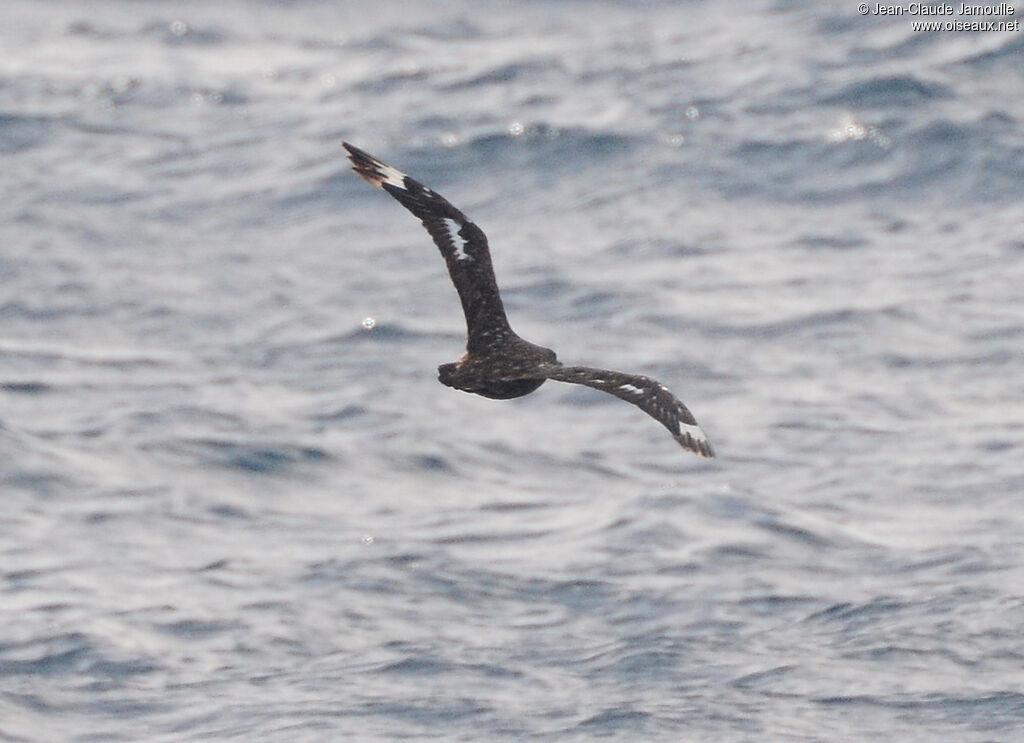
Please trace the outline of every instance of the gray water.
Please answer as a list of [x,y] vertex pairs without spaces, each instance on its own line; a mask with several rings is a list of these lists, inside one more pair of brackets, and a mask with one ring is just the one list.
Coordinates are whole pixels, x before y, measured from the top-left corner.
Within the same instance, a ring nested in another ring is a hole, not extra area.
[[[0,741],[367,740],[1014,741],[1024,736],[1024,39],[1020,32],[913,32],[910,17],[860,16],[853,2],[607,3],[45,2],[5,0],[0,26]],[[512,326],[565,361],[652,374],[678,393],[708,432],[720,457],[707,462],[682,451],[656,422],[608,395],[553,382],[517,401],[490,401],[439,386],[435,367],[461,355],[465,325],[441,259],[414,217],[349,171],[340,140],[350,141],[441,191],[487,231]]]

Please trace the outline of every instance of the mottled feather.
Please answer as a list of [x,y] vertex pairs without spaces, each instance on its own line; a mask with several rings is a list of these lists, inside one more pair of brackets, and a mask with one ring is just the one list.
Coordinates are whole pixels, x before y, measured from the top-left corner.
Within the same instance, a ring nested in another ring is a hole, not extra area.
[[353,164],[353,169],[370,183],[385,190],[420,220],[444,257],[449,273],[459,295],[468,327],[468,350],[475,354],[504,342],[511,333],[493,270],[487,239],[482,230],[443,197],[414,179],[347,143],[343,143]]
[[627,374],[615,371],[576,366],[565,366],[558,364],[547,370],[547,379],[583,385],[606,392],[635,405],[662,424],[683,447],[705,457],[713,457],[714,453],[708,438],[686,406],[666,387],[656,380],[642,375]]

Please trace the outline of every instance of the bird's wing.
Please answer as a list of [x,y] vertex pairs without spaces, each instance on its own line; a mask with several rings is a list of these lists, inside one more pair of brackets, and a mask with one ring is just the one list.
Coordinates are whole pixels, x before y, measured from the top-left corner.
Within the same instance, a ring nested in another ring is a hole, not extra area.
[[681,446],[704,457],[714,457],[714,452],[706,435],[686,406],[663,385],[649,377],[593,368],[574,366],[550,365],[544,369],[548,379],[584,385],[612,394],[635,405],[665,426]]
[[420,220],[435,242],[446,262],[449,273],[459,295],[466,319],[469,352],[480,352],[505,341],[511,333],[494,274],[486,236],[481,229],[439,194],[401,172],[348,143],[343,143],[355,171],[371,184],[385,190]]

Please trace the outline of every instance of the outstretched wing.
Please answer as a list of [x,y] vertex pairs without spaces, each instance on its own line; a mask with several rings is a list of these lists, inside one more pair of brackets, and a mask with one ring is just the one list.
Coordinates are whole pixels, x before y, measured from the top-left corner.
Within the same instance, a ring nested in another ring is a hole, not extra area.
[[665,426],[677,441],[685,448],[705,457],[714,457],[714,453],[706,435],[685,405],[662,384],[648,377],[586,367],[552,365],[544,371],[549,379],[588,386],[614,395],[637,406]]
[[383,189],[419,218],[439,249],[446,262],[449,273],[459,295],[466,319],[468,334],[468,349],[471,353],[484,351],[489,347],[502,343],[511,333],[497,286],[486,237],[481,229],[440,195],[405,174],[347,143],[343,143],[355,171],[371,184]]

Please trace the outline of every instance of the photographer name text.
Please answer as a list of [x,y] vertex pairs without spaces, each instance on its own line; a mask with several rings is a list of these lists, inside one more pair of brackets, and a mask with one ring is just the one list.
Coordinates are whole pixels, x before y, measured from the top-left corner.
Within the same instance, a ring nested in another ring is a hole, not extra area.
[[[911,3],[905,6],[893,4],[875,4],[869,7],[871,15],[882,15],[899,16],[903,15],[920,16],[1010,16],[1014,15],[1014,6],[1002,2],[998,5],[970,5],[962,3],[957,6],[946,4],[931,5],[922,3]],[[867,6],[866,4],[861,6],[862,12]]]

